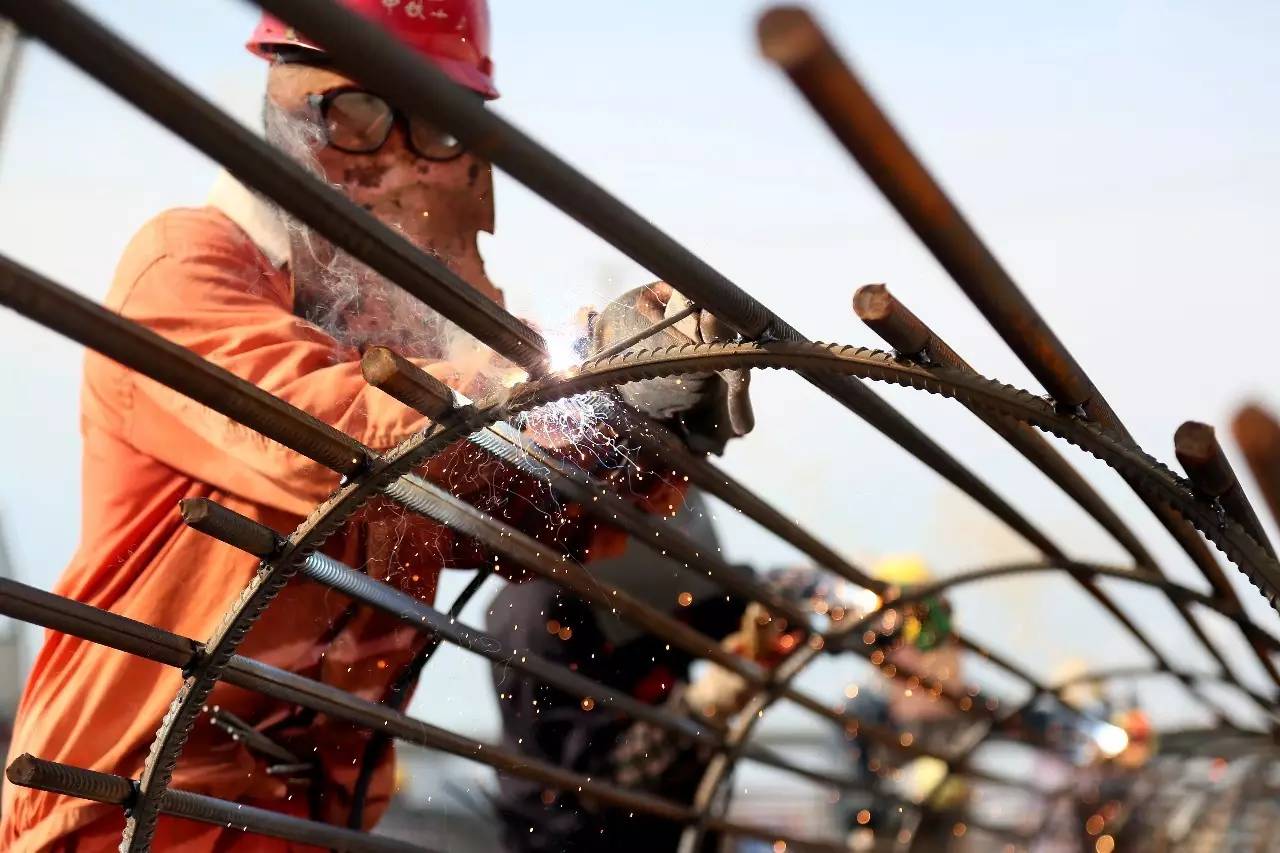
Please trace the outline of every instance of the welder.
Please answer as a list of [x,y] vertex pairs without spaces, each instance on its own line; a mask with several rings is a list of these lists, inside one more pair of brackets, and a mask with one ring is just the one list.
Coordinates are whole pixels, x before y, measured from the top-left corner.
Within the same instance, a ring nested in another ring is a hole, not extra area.
[[[370,345],[388,345],[472,398],[512,380],[512,369],[439,316],[225,174],[205,206],[166,211],[145,225],[125,250],[105,302],[111,308],[377,449],[386,450],[423,427],[421,416],[364,383],[360,355]],[[198,640],[209,636],[258,568],[255,559],[183,527],[176,506],[183,498],[209,498],[279,531],[289,531],[338,485],[336,474],[92,352],[87,355],[82,395],[83,515],[80,546],[55,592]],[[427,116],[411,116],[331,65],[323,49],[279,21],[266,16],[248,46],[269,62],[265,108],[266,137],[408,240],[440,259],[484,296],[501,303],[502,294],[487,277],[477,245],[477,232],[494,230],[491,166]],[[353,786],[370,732],[224,684],[214,690],[172,776],[172,787],[342,825],[349,821]],[[179,674],[161,665],[53,632],[40,651],[22,699],[11,750],[135,779],[180,682]],[[379,701],[427,641],[411,627],[307,581],[288,584],[239,648],[244,655]],[[492,559],[471,542],[388,503],[374,502],[327,541],[324,552],[429,602],[442,567],[474,567]],[[496,98],[485,0],[342,0],[345,6],[376,21],[480,100]],[[540,490],[497,463],[455,449],[425,466],[424,474],[576,558],[608,555],[621,534],[581,523],[559,523]],[[107,851],[117,846],[125,821],[115,806],[7,785],[4,792],[0,847],[7,850]],[[699,412],[726,399],[726,380],[710,375],[694,386],[657,382],[657,406],[632,389],[627,396],[644,411],[698,433]],[[232,829],[162,817],[153,843],[156,850],[295,849]],[[392,787],[394,755],[385,752],[374,773],[362,823],[370,826],[385,809]],[[642,498],[664,507],[680,501],[680,489],[649,476]],[[678,294],[661,287],[645,290],[646,308],[663,312]],[[711,327],[695,314],[693,331]]]

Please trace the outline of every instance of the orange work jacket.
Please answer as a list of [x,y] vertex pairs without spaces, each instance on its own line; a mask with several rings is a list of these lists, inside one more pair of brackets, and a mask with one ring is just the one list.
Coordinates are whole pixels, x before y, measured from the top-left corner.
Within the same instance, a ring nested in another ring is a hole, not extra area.
[[[212,634],[223,614],[255,573],[256,559],[183,526],[176,509],[182,498],[207,497],[279,531],[289,531],[337,485],[337,476],[325,468],[102,356],[87,354],[82,397],[83,509],[80,547],[54,590],[59,594],[200,640]],[[377,450],[391,447],[421,427],[421,416],[364,382],[356,353],[294,315],[290,273],[222,211],[208,208],[170,210],[144,226],[123,255],[106,302],[109,307],[284,399]],[[156,730],[181,681],[178,671],[60,633],[48,632],[20,704],[9,760],[22,753],[137,779]],[[200,717],[175,771],[171,786],[307,816],[309,796],[318,801],[318,818],[345,825],[350,794],[369,732],[220,683],[209,699],[322,769],[321,789],[307,793],[265,770],[272,762]],[[378,701],[426,640],[421,633],[310,581],[297,579],[287,586],[246,638],[240,653]],[[324,552],[430,603],[441,566],[476,566],[477,548],[446,530],[387,503],[374,503],[325,544]],[[117,844],[124,817],[112,806],[6,785],[3,796],[0,848],[7,850],[109,850]],[[161,817],[155,850],[214,851],[239,843],[252,850],[297,849],[232,830]],[[542,512],[534,514],[561,546],[601,557],[620,550],[617,531],[589,531],[586,524],[548,524]],[[389,754],[375,772],[365,814],[370,825],[385,808],[393,786],[394,758]],[[457,388],[467,381],[448,363],[425,366]],[[447,476],[449,487],[466,491],[468,477]]]

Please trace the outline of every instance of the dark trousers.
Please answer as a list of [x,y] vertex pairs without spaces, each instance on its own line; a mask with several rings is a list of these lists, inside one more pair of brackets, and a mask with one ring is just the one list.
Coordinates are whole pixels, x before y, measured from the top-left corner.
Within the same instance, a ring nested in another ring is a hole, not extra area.
[[[507,587],[495,600],[486,624],[490,633],[515,653],[524,649],[616,689],[652,701],[661,701],[663,684],[668,691],[676,680],[687,679],[690,657],[646,636],[616,648],[607,643],[593,609],[549,582],[540,580]],[[509,853],[541,853],[607,850],[613,852],[675,850],[683,827],[666,820],[606,807],[572,792],[556,792],[529,781],[502,775],[496,803]],[[583,697],[567,694],[506,667],[494,665],[494,681],[502,715],[504,747],[605,782],[613,780],[614,751],[632,726],[632,721],[598,704],[584,709]],[[742,604],[720,600],[679,614],[700,629],[718,637],[735,629]],[[691,752],[689,760],[676,762],[653,793],[682,802],[691,801],[704,765]]]

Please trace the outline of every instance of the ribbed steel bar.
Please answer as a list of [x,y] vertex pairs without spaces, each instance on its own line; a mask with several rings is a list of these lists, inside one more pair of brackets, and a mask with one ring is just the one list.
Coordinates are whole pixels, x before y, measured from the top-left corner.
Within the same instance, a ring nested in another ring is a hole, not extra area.
[[[353,853],[433,853],[432,849],[381,836],[299,818],[277,812],[181,790],[171,789],[165,792],[160,805],[160,813],[242,831],[246,833]],[[126,778],[45,760],[25,754],[15,758],[5,773],[12,784],[129,808],[136,795],[136,782]]]
[[[338,66],[405,109],[431,118],[499,167],[747,337],[804,341],[800,333],[716,270],[562,160],[497,115],[375,24],[329,0],[252,0],[321,43]],[[1040,533],[1012,506],[870,389],[846,376],[807,373],[802,375],[1025,536],[1036,537]]]
[[227,168],[246,185],[261,192],[292,215],[443,314],[517,364],[536,375],[546,364],[546,347],[541,335],[471,287],[445,264],[415,246],[339,192],[306,172],[300,165],[218,109],[65,0],[0,0],[0,13],[13,19],[25,32],[41,41],[170,130]]
[[[1134,535],[1102,498],[1042,436],[1029,426],[992,415],[976,407],[970,407],[971,411],[993,431],[1033,464],[1106,529],[1133,555],[1138,565],[1163,573]],[[952,369],[974,372],[972,367],[929,326],[882,285],[869,285],[858,290],[854,298],[854,310],[867,325],[906,358],[921,363],[931,363]],[[1074,575],[1080,586],[1096,601],[1120,621],[1134,638],[1148,650],[1165,670],[1173,668],[1155,645],[1125,616],[1106,593],[1090,578]],[[1194,617],[1178,601],[1171,601],[1185,624],[1231,680],[1235,680],[1234,674]],[[1267,655],[1259,653],[1258,657],[1278,685],[1280,678]],[[1049,552],[1050,557],[1062,557],[1061,552]]]
[[367,458],[363,447],[350,437],[225,370],[216,367],[190,351],[0,255],[0,303],[45,326],[163,384],[341,474],[349,475],[361,470]]
[[105,645],[179,669],[185,669],[202,655],[202,646],[195,641],[175,635],[162,629],[83,604],[0,576],[0,613],[11,618],[82,638],[98,644]]
[[372,346],[365,351],[361,360],[362,373],[367,382],[434,421],[456,408],[457,400],[452,389],[439,380],[419,368],[389,348],[382,346]]
[[[683,823],[698,822],[698,816],[690,807],[655,796],[625,790],[494,746],[463,737],[323,683],[247,658],[231,655],[224,666],[223,679],[230,684],[341,719],[373,731],[384,731],[402,740],[476,761],[498,770],[561,789],[574,789],[610,806],[638,811]],[[0,613],[41,625],[175,667],[183,665],[171,661],[173,648],[200,648],[193,640],[8,580],[0,579]],[[717,821],[718,831],[770,839],[784,839],[802,849],[831,849],[829,845],[728,821]],[[156,810],[161,811],[169,791],[159,792]]]
[[[766,13],[760,20],[759,37],[764,54],[786,71],[793,83],[911,228],[1017,356],[1062,408],[1081,408],[1087,416],[1131,442],[1132,437],[1091,380],[920,161],[810,15],[797,7],[778,7]],[[1224,573],[1202,540],[1163,504],[1148,502],[1148,506],[1205,576],[1217,593],[1238,606],[1238,600]]]

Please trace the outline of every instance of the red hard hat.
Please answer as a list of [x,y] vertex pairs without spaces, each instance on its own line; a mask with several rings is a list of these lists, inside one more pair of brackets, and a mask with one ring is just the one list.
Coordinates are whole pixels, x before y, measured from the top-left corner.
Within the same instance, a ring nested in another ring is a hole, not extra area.
[[[340,0],[341,4],[353,11],[379,23],[400,41],[435,64],[457,83],[481,93],[487,98],[496,98],[498,94],[493,82],[493,65],[490,55],[490,22],[487,0]],[[250,51],[265,58],[271,57],[283,46],[323,52],[321,48],[275,17],[265,14],[247,45]]]

